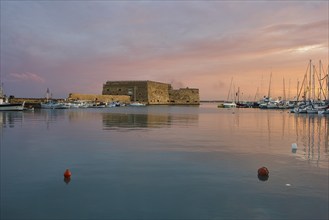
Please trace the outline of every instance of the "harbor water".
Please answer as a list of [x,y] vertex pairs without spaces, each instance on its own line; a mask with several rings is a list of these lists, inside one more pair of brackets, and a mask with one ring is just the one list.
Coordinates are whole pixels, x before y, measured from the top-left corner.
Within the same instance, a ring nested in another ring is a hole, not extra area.
[[[329,115],[301,115],[289,113],[285,110],[235,109],[219,109],[214,102],[197,106],[167,106],[121,107],[90,109],[40,110],[17,112],[0,112],[1,176],[1,219],[138,219],[318,219],[328,219],[328,157]],[[258,179],[257,170],[264,165],[269,171],[269,178],[265,180]],[[70,179],[64,179],[63,174],[67,168],[73,173]]]

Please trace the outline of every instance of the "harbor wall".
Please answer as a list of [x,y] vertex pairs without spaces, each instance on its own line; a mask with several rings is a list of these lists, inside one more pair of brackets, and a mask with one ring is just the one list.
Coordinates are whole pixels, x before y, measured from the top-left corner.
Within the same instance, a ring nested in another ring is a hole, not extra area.
[[130,103],[130,97],[126,95],[105,95],[89,94],[71,93],[70,93],[68,97],[68,100],[82,100],[98,102],[107,102],[105,103],[111,102],[115,102],[117,101],[123,103]]

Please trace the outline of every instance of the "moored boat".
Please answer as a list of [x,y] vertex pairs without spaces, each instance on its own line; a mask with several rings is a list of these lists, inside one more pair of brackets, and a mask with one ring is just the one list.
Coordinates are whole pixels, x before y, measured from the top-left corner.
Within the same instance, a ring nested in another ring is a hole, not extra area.
[[21,103],[9,103],[7,99],[4,94],[2,87],[2,84],[0,84],[0,111],[20,111],[24,110],[24,106],[25,102]]
[[128,105],[130,106],[138,107],[147,106],[145,104],[138,102],[133,102]]
[[224,104],[223,102],[223,107],[226,108],[236,108],[236,106],[237,106],[235,102],[225,102]]
[[20,111],[24,110],[24,106],[25,102],[21,103],[14,104],[14,103],[3,102],[1,98],[0,103],[0,111]]

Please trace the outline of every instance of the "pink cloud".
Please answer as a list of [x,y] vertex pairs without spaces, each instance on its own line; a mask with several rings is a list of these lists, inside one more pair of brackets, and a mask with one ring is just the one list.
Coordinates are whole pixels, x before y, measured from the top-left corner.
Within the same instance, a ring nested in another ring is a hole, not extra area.
[[45,81],[46,80],[38,75],[38,74],[27,72],[23,73],[11,73],[9,74],[11,78],[15,79],[13,80],[22,81],[31,81],[40,83],[44,83]]

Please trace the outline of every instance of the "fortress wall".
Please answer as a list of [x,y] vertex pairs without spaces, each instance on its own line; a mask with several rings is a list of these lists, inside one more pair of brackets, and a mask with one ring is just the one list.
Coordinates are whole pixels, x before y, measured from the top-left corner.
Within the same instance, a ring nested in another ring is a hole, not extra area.
[[71,100],[86,100],[90,101],[109,102],[113,102],[118,101],[122,103],[130,103],[130,97],[126,95],[104,95],[86,94],[74,93],[70,93],[68,99]]
[[171,90],[169,91],[170,103],[173,104],[182,104],[187,105],[185,104],[192,105],[198,105],[200,104],[199,95],[199,89],[181,88],[182,89],[175,90]]
[[148,98],[147,81],[108,81],[103,85],[103,89],[102,94],[105,95],[122,95],[129,96],[131,102],[135,101],[139,102],[146,103],[148,102]]
[[171,89],[171,85],[168,84],[155,82],[149,81],[148,84],[148,100],[149,104],[170,104],[169,93],[169,89]]

